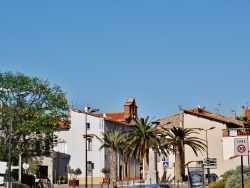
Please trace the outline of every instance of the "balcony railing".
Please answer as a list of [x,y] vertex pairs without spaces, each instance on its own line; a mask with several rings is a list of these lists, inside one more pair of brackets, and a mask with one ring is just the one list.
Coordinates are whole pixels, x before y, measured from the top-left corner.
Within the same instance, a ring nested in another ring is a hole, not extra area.
[[250,128],[231,128],[229,129],[222,129],[222,137],[229,137],[244,136],[250,136]]

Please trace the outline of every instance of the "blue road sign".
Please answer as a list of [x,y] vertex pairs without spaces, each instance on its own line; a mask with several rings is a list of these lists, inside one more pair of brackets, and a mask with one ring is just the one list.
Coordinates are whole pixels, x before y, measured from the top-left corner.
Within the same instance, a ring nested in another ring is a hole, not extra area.
[[163,168],[168,168],[169,166],[169,162],[167,161],[163,161]]

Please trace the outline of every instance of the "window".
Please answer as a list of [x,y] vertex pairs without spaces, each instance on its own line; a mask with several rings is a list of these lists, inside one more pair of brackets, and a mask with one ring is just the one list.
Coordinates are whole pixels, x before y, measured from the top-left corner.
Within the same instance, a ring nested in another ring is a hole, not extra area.
[[125,162],[125,176],[128,176],[128,164],[129,163]]
[[92,176],[92,172],[94,168],[94,163],[91,162],[93,161],[87,161],[87,167],[88,175],[91,176]]
[[90,129],[90,123],[86,123],[87,130],[88,129]]
[[87,149],[88,151],[92,150],[92,138],[87,138]]
[[39,166],[39,167],[36,173],[36,177],[39,178],[44,179],[48,177],[48,166]]

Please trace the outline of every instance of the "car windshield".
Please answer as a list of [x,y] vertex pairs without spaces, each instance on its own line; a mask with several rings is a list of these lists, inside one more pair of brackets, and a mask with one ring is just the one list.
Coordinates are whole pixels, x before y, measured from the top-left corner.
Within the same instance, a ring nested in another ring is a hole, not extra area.
[[160,188],[169,188],[171,187],[167,184],[159,184]]
[[133,186],[129,186],[126,188],[161,188],[157,185],[134,185]]

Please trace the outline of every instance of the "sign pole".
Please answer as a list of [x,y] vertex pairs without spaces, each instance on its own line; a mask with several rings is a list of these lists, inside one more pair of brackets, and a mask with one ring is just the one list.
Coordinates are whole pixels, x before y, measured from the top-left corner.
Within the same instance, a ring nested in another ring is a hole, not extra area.
[[241,176],[242,184],[242,188],[244,188],[244,182],[243,167],[243,158],[244,154],[245,156],[249,155],[248,139],[246,138],[235,138],[234,141],[234,145],[235,155],[240,156],[241,156]]
[[241,175],[242,179],[241,177],[242,181],[242,188],[244,188],[244,180],[243,167],[243,155],[241,155]]

